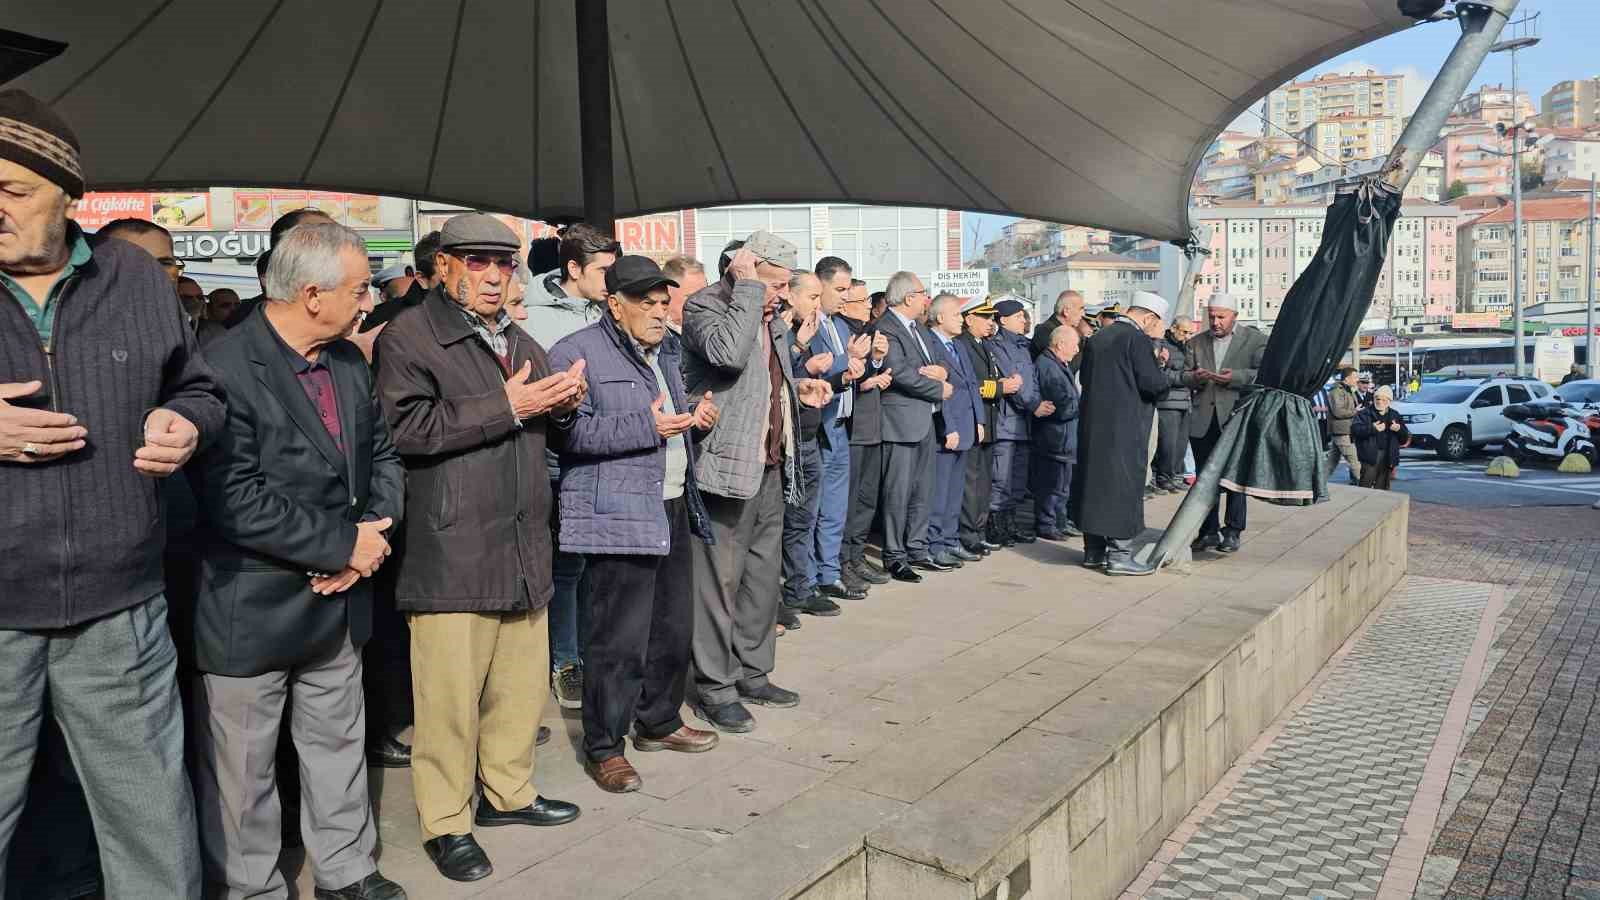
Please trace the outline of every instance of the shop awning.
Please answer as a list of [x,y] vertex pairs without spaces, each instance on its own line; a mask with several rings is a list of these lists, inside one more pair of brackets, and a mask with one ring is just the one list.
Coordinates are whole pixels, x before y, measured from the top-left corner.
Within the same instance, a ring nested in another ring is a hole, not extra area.
[[[1271,88],[1345,51],[1408,26],[1391,0],[610,0],[616,204],[618,215],[741,202],[861,202],[1004,212],[1170,239],[1186,236],[1188,190],[1193,171],[1218,132]],[[254,0],[45,0],[8,4],[6,28],[69,43],[65,53],[13,82],[57,104],[81,137],[88,177],[94,187],[301,186],[417,197],[547,219],[582,216],[574,12],[568,0]]]

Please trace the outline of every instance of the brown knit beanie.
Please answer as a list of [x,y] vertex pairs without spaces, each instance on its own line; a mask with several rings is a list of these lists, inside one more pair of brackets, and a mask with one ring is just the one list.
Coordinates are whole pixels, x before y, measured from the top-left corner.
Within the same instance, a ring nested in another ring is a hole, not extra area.
[[13,89],[0,91],[0,158],[16,163],[58,185],[72,198],[81,198],[85,186],[79,158],[79,144],[71,128],[51,107],[24,91]]

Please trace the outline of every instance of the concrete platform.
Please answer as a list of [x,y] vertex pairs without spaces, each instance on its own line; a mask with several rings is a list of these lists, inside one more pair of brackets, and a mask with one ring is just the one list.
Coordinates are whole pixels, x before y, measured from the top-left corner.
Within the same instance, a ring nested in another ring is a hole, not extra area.
[[[867,900],[916,897],[920,900],[1094,900],[1116,896],[1188,812],[1406,571],[1407,499],[1402,495],[1335,486],[1331,503],[1301,510],[1254,504],[1243,550],[1232,557],[1204,554],[1190,573],[1117,580],[1080,569],[1081,544],[1030,544],[915,586],[885,585],[835,619],[805,618],[803,629],[780,639],[776,681],[804,696],[797,710],[754,709],[759,728],[703,755],[629,753],[646,782],[642,793],[603,794],[583,775],[577,752],[580,724],[550,704],[547,719],[558,737],[539,754],[536,781],[542,793],[582,804],[583,818],[562,829],[484,829],[478,837],[496,866],[492,878],[466,886],[443,881],[422,854],[407,770],[373,772],[383,843],[382,868],[416,898],[525,897]],[[1178,498],[1151,502],[1149,520],[1165,523]],[[303,893],[311,894],[306,867],[288,858]]]

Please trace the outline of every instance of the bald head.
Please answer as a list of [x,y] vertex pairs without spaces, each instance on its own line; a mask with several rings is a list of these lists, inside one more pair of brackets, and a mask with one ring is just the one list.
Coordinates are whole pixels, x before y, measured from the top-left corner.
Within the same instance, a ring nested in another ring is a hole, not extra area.
[[1061,327],[1051,331],[1049,343],[1049,352],[1064,364],[1068,363],[1078,355],[1080,343],[1080,336],[1074,327]]

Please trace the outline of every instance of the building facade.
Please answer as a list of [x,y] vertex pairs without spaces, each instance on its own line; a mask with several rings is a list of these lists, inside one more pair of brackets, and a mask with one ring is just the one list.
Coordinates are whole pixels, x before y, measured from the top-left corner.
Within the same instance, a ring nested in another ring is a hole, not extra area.
[[[1288,196],[1275,202],[1316,203],[1330,204],[1341,184],[1350,183],[1360,177],[1378,172],[1386,161],[1383,157],[1335,165],[1318,166],[1297,175]],[[1431,150],[1425,155],[1417,170],[1402,192],[1405,199],[1439,202],[1444,199],[1445,188],[1443,155]],[[1265,203],[1265,198],[1257,197]]]
[[1460,98],[1453,107],[1450,114],[1451,118],[1491,125],[1498,123],[1510,124],[1528,120],[1536,114],[1529,95],[1524,91],[1513,92],[1504,85],[1485,85]]
[[1542,144],[1543,166],[1543,178],[1547,185],[1570,179],[1586,181],[1600,173],[1600,130],[1585,135],[1555,136]]
[[1344,116],[1376,116],[1392,118],[1396,123],[1405,110],[1403,81],[1399,75],[1378,73],[1370,69],[1361,74],[1327,74],[1305,81],[1291,82],[1271,92],[1266,100],[1267,118],[1271,125],[1281,133],[1297,134],[1323,119]]
[[1512,160],[1508,154],[1511,150],[1510,141],[1499,135],[1491,125],[1473,124],[1457,128],[1444,136],[1434,149],[1440,152],[1443,160],[1443,179],[1447,193],[1459,182],[1468,196],[1510,193]]
[[[1199,313],[1212,293],[1222,290],[1237,299],[1240,319],[1265,328],[1275,322],[1290,287],[1309,265],[1319,249],[1327,208],[1321,202],[1314,204],[1261,205],[1252,203],[1191,209],[1191,220],[1211,228],[1211,255],[1202,266],[1196,293],[1196,310],[1184,311],[1192,315]],[[1460,212],[1452,207],[1420,202],[1404,204],[1391,239],[1390,249],[1375,292],[1368,317],[1388,317],[1408,323],[1447,318],[1456,308],[1455,228]]]
[[1086,305],[1093,310],[1113,303],[1125,308],[1134,291],[1154,291],[1160,278],[1161,267],[1159,263],[1108,252],[1081,252],[1047,264],[1024,270],[1020,273],[1026,286],[1025,296],[1040,310],[1051,309],[1056,297],[1064,290],[1076,290],[1084,296]]
[[[1521,292],[1523,308],[1553,302],[1570,303],[1584,300],[1585,252],[1588,224],[1588,197],[1580,195],[1523,199]],[[1458,277],[1462,286],[1465,313],[1511,312],[1513,301],[1511,266],[1514,211],[1507,205],[1462,224],[1457,235]],[[1600,260],[1600,241],[1593,251]],[[1589,270],[1600,277],[1600,265]]]
[[1583,128],[1600,123],[1600,77],[1569,80],[1556,83],[1541,98],[1540,123],[1547,128]]
[[1344,161],[1380,158],[1387,154],[1400,133],[1400,120],[1394,117],[1378,115],[1342,115],[1322,119],[1307,126],[1301,133],[1301,140],[1315,148],[1323,161]]

